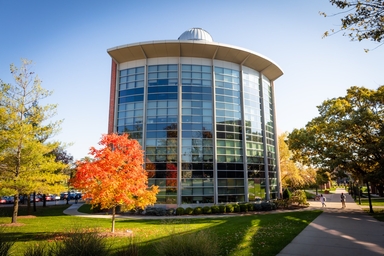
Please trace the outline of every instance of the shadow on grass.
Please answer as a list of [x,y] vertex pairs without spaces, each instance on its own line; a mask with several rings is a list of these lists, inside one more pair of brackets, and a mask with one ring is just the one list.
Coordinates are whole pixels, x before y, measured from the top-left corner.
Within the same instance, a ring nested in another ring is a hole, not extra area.
[[[294,212],[274,214],[254,215],[215,219],[179,219],[170,221],[156,222],[150,221],[156,225],[161,225],[164,231],[163,235],[147,241],[144,241],[139,244],[142,251],[147,255],[158,255],[154,248],[158,247],[167,239],[175,233],[179,236],[185,236],[187,240],[191,234],[196,234],[199,232],[206,232],[212,236],[212,244],[215,240],[219,245],[220,251],[220,255],[276,255],[288,244],[312,221],[322,212],[320,211],[305,211],[303,212]],[[128,223],[133,224],[140,221],[120,221],[119,224]],[[138,234],[140,238],[149,235],[144,233]]]
[[[219,244],[220,255],[276,255],[314,219],[319,215],[322,211],[299,211],[297,212],[275,213],[267,213],[242,216],[211,218],[205,218],[201,216],[194,218],[177,219],[170,217],[163,219],[116,219],[116,230],[122,232],[131,229],[142,253],[138,255],[158,255],[156,249],[165,240],[176,234],[187,239],[192,235],[202,231],[208,233],[211,238]],[[71,225],[80,225],[91,228],[98,227],[106,233],[111,229],[111,219],[82,218],[64,215],[63,211],[68,205],[57,205],[38,208],[35,218],[23,219],[24,226],[7,228],[6,235],[8,241],[16,241],[16,252],[18,246],[22,247],[25,243],[34,242],[43,242],[56,239],[64,235]],[[116,254],[118,250],[128,249],[130,240],[125,236],[110,236],[108,240]],[[12,207],[9,207],[8,216],[12,213]],[[23,211],[18,215],[23,217]],[[5,218],[0,218],[2,224]],[[0,217],[7,216],[0,213]],[[5,210],[1,207],[0,211]]]

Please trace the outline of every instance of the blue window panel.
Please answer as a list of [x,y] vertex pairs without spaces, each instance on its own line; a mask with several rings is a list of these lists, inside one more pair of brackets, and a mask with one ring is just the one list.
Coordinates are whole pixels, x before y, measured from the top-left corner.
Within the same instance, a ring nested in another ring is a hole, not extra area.
[[212,123],[208,124],[207,123],[203,123],[203,126],[204,130],[208,131],[212,131],[213,127]]
[[192,124],[192,130],[200,130],[198,131],[202,130],[202,125],[200,124]]
[[192,130],[192,124],[188,123],[183,123],[182,126],[183,131],[188,130]]
[[177,123],[178,121],[178,120],[177,116],[168,116],[167,121],[169,123]]
[[212,93],[212,89],[208,87],[202,87],[202,93],[206,93],[211,94]]
[[184,100],[188,100],[192,99],[192,94],[189,94],[183,93],[182,98]]
[[157,124],[156,126],[157,128],[155,129],[160,130],[167,130],[168,124],[167,123],[163,123],[161,124]]
[[147,132],[147,138],[157,138],[157,133],[155,132]]
[[126,76],[127,74],[127,70],[120,70],[120,76]]
[[197,108],[193,108],[195,109],[192,109],[192,115],[202,115],[202,111],[203,113],[202,109]]
[[208,101],[206,100],[212,100],[212,95],[210,94],[202,94],[202,100]]
[[201,101],[192,101],[191,104],[192,107],[197,108],[201,108],[202,106],[203,105]]
[[192,87],[192,92],[195,93],[201,93],[202,92],[202,88],[200,87]]
[[168,86],[167,88],[167,92],[172,93],[172,92],[177,93],[178,91],[178,87],[176,86]]
[[224,96],[216,95],[216,101],[219,102],[224,102]]
[[192,83],[194,86],[201,86],[202,84],[202,80],[198,80],[194,79],[193,78]]
[[157,95],[155,94],[148,94],[148,100],[157,100]]
[[166,138],[167,136],[167,132],[165,131],[157,131],[157,138]]
[[156,130],[157,129],[157,125],[155,124],[148,124],[147,126],[147,130]]
[[202,95],[198,94],[192,94],[192,99],[195,100],[202,100]]
[[185,138],[192,138],[192,131],[182,131],[182,137]]
[[188,123],[192,122],[192,116],[182,116],[182,122],[184,123]]
[[197,122],[202,123],[203,119],[203,117],[201,116],[192,116],[192,122]]
[[190,86],[184,86],[183,85],[182,90],[183,93],[188,92],[188,93],[192,91],[192,87]]

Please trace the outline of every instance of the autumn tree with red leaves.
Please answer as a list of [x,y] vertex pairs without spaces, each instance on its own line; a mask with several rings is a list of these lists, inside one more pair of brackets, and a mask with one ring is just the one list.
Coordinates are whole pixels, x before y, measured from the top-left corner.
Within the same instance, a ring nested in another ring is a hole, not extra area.
[[116,134],[109,134],[103,135],[99,144],[102,148],[98,149],[94,147],[90,147],[90,153],[95,159],[87,159],[77,162],[77,168],[75,176],[71,181],[72,185],[83,192],[85,198],[92,198],[91,203],[93,207],[98,206],[102,209],[112,209],[112,232],[114,232],[115,226],[115,214],[117,206],[123,206],[126,211],[138,208],[144,209],[147,205],[153,205],[156,201],[156,196],[159,187],[155,186],[148,187],[148,179],[146,170],[143,167],[143,151],[138,141],[133,139],[129,139],[127,134],[120,135]]

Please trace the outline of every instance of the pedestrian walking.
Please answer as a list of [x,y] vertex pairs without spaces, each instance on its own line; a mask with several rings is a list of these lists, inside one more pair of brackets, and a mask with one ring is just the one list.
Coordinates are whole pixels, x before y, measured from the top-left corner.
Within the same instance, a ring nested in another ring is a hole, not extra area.
[[326,207],[325,200],[326,202],[326,198],[321,194],[320,196],[320,200],[322,204],[322,207]]
[[75,204],[77,204],[79,199],[80,199],[80,198],[79,194],[76,194],[75,199]]
[[346,202],[345,204],[346,200],[346,195],[345,197],[344,193],[341,193],[341,197],[340,195],[341,198],[342,208],[346,208]]

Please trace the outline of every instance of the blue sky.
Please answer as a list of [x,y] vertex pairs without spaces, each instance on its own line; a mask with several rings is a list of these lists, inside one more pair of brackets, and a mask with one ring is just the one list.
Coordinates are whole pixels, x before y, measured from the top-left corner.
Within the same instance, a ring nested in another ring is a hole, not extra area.
[[331,28],[337,29],[340,22],[340,16],[325,18],[319,15],[319,10],[330,14],[340,12],[326,0],[262,1],[197,0],[193,1],[164,0],[160,1],[128,1],[118,0],[110,1],[40,0],[36,1],[24,0],[0,0],[0,79],[8,83],[13,83],[8,66],[13,63],[19,66],[21,57],[34,61],[34,70],[43,82],[42,86],[55,92],[46,102],[59,104],[56,119],[64,119],[61,132],[53,139],[68,143],[75,143],[66,150],[77,159],[87,156],[90,146],[96,146],[102,134],[107,133],[111,58],[107,53],[107,48],[138,42],[156,40],[175,40],[186,30],[193,27],[201,27],[208,31],[216,42],[238,46],[261,54],[278,64],[285,74],[275,81],[275,89],[278,131],[291,131],[295,128],[301,128],[318,114],[316,106],[320,105],[324,100],[345,95],[347,88],[355,85],[375,89],[383,84],[383,69],[382,60],[384,46],[365,54],[364,48],[374,48],[378,45],[371,42],[350,42],[348,38],[338,34],[322,40],[322,33]]

